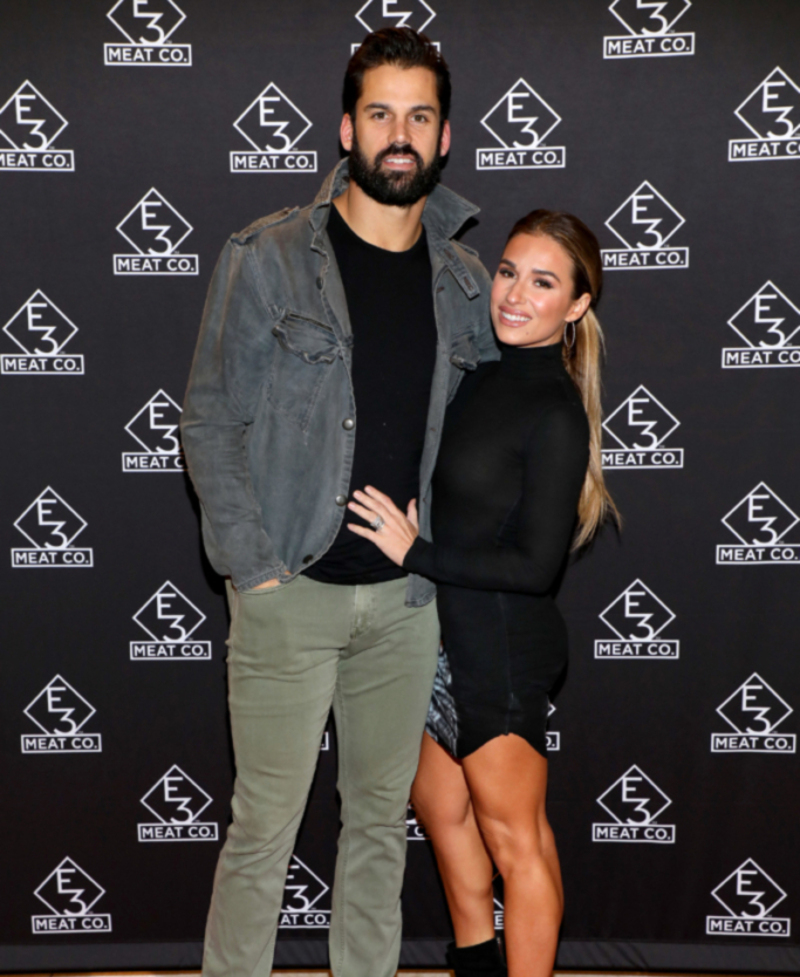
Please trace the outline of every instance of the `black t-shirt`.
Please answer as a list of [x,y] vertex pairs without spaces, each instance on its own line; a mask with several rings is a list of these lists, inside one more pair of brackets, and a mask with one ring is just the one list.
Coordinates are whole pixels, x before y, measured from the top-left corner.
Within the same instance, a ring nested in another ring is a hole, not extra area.
[[[395,253],[369,244],[353,232],[332,204],[327,229],[344,288],[354,340],[352,375],[356,407],[355,448],[350,491],[370,485],[389,495],[403,511],[412,498],[419,498],[419,470],[424,441],[434,365],[437,336],[432,295],[432,274],[425,229],[410,250]],[[344,584],[374,583],[400,578],[408,573],[389,560],[374,544],[347,529],[347,522],[361,522],[355,514],[345,509],[343,525],[328,552],[304,574],[321,582]]]

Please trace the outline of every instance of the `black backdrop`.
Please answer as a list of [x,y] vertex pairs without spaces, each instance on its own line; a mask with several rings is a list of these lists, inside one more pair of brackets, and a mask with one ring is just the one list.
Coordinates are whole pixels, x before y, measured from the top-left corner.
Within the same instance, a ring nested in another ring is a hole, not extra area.
[[[609,268],[601,311],[609,346],[605,393],[609,481],[626,521],[621,538],[609,531],[567,574],[560,600],[571,630],[571,662],[552,715],[550,810],[562,858],[567,896],[560,966],[799,971],[800,865],[796,713],[800,698],[796,600],[800,562],[797,396],[800,326],[797,240],[800,103],[800,9],[795,0],[667,0],[666,4],[599,0],[346,2],[181,0],[183,23],[172,0],[4,0],[0,14],[0,205],[3,251],[0,299],[2,494],[2,707],[4,883],[0,890],[0,966],[6,970],[197,965],[215,859],[228,817],[232,767],[225,713],[224,640],[227,622],[221,585],[201,555],[196,506],[173,438],[208,278],[225,237],[265,213],[309,201],[338,157],[339,89],[346,58],[366,29],[406,20],[441,43],[454,77],[453,148],[445,182],[484,209],[465,239],[493,268],[511,222],[535,205],[573,210],[598,231]],[[335,740],[324,750],[287,890],[277,963],[323,963],[336,833]],[[440,963],[450,928],[428,845],[410,820],[403,962]]]

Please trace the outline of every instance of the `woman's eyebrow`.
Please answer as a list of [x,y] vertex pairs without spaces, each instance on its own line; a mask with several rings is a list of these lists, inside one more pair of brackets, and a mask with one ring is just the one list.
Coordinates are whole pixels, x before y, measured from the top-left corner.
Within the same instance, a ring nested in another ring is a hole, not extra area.
[[560,282],[559,277],[553,272],[548,270],[542,269],[533,268],[532,271],[535,274],[553,277]]

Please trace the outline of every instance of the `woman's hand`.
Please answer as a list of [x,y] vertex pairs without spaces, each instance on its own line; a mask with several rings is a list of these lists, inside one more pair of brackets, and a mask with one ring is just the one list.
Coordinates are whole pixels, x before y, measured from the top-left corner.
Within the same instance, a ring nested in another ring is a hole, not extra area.
[[418,517],[415,499],[409,502],[407,514],[403,513],[388,496],[367,485],[364,492],[356,491],[352,494],[358,501],[349,503],[348,508],[360,516],[368,523],[373,523],[380,518],[384,522],[377,530],[350,523],[347,528],[365,538],[371,539],[388,558],[400,566],[418,534]]

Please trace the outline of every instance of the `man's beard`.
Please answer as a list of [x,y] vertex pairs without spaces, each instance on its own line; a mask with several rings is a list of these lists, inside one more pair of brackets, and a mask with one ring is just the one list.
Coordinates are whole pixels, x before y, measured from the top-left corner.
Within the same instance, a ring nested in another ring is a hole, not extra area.
[[[426,167],[422,158],[410,145],[393,144],[378,153],[371,164],[361,150],[354,128],[352,147],[349,158],[349,174],[356,184],[369,196],[381,204],[395,206],[410,206],[417,203],[421,198],[430,194],[439,182],[441,173],[441,156],[438,145],[432,162]],[[380,170],[383,160],[393,155],[405,155],[413,157],[417,165],[415,170],[404,172]]]

